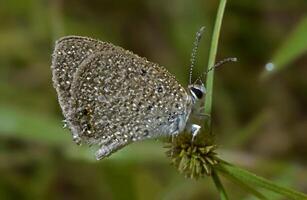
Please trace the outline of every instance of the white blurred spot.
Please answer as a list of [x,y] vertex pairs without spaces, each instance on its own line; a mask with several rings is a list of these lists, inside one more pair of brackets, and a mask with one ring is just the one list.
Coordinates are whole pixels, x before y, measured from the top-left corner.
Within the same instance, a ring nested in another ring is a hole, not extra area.
[[265,66],[265,68],[267,71],[271,71],[274,70],[275,66],[274,64],[270,62],[271,63],[267,63]]

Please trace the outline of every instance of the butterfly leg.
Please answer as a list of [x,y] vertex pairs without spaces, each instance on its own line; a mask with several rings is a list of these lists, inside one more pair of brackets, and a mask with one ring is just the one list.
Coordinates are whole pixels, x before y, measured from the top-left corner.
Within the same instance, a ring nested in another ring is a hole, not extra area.
[[175,139],[176,138],[178,134],[176,133],[177,134],[172,134],[171,137],[171,142],[174,143]]
[[199,132],[201,128],[202,127],[196,124],[192,124],[191,127],[192,141],[193,143],[195,138]]
[[196,116],[202,119],[206,120],[210,118],[211,116],[209,114],[205,113],[205,107],[201,107],[197,110],[196,115]]
[[210,115],[205,113],[197,113],[196,116],[204,120],[206,120],[210,118]]

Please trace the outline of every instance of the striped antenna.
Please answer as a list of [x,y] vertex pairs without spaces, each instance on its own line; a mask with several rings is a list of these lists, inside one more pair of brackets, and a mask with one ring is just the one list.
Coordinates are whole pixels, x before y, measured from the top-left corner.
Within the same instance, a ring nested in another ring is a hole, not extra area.
[[205,28],[203,25],[197,32],[195,38],[195,40],[193,44],[193,48],[192,50],[190,62],[191,61],[189,76],[189,84],[193,83],[192,82],[192,76],[193,70],[196,60],[198,47],[200,42],[200,40],[202,36],[205,29]]
[[226,63],[231,62],[237,62],[238,59],[235,57],[228,57],[230,58],[226,58],[218,62],[212,67],[207,70],[204,74],[206,74],[214,69],[219,67]]
[[199,77],[198,79],[202,80],[202,78],[205,78],[205,74],[206,75],[211,71],[214,69],[215,69],[221,66],[226,63],[231,62],[236,62],[239,60],[235,57],[229,57],[227,58],[226,58],[218,62],[212,67],[210,68]]

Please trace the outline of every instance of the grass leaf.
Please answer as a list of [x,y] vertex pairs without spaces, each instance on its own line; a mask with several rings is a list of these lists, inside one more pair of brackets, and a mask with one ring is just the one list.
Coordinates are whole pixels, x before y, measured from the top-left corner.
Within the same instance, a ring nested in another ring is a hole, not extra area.
[[[208,62],[207,69],[208,70],[215,65],[217,50],[219,38],[221,27],[223,17],[226,4],[227,0],[221,0],[218,8],[217,15],[215,23],[211,42],[209,56]],[[209,115],[210,116],[211,115],[212,103],[213,86],[214,74],[214,69],[209,72],[208,72],[206,80],[206,91],[207,89],[205,104],[205,114]],[[210,124],[210,120],[208,120],[209,122]]]
[[307,17],[304,17],[296,27],[295,29],[281,46],[275,53],[275,54],[271,60],[266,66],[266,68],[262,75],[264,79],[265,78],[266,78],[285,68],[286,66],[307,51]]
[[221,200],[228,200],[228,197],[226,192],[219,177],[217,173],[213,170],[212,174],[212,178],[219,193],[220,197]]
[[278,185],[262,177],[256,175],[248,171],[223,161],[218,165],[217,164],[216,169],[223,173],[235,178],[246,184],[248,184],[252,186],[262,188],[276,193],[293,200],[302,200],[306,199],[307,200],[307,195],[302,193],[283,186]]

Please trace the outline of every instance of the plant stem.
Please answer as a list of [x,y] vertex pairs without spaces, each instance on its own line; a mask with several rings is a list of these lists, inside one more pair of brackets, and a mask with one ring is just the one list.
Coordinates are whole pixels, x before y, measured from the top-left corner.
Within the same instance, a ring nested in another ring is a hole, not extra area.
[[[213,32],[212,36],[208,62],[207,69],[204,71],[208,71],[213,65],[214,67],[217,51],[218,43],[220,32],[222,21],[227,0],[220,0]],[[214,69],[213,69],[208,72],[206,79],[206,93],[205,106],[204,111],[206,115],[210,116],[205,125],[205,130],[208,130],[209,133],[211,133],[211,117],[212,101],[213,87],[214,73]],[[219,193],[220,197],[221,200],[228,200],[228,197],[223,185],[218,175],[214,169],[212,173],[212,178]]]
[[226,192],[222,184],[218,175],[215,171],[214,169],[212,173],[212,178],[219,193],[220,197],[221,200],[228,200],[228,197]]
[[[227,0],[220,0],[220,3],[218,9],[215,23],[212,37],[208,61],[207,70],[214,66],[217,52],[218,43],[220,32],[223,16]],[[206,83],[206,91],[207,89],[205,104],[205,114],[211,115],[212,99],[213,87],[214,73],[214,69],[213,69],[207,74]]]
[[[279,194],[289,199],[298,200],[307,200],[307,195],[296,191],[286,187],[280,186],[262,177],[260,177],[252,173],[238,167],[230,164],[222,160],[221,159],[219,164],[214,166],[212,178],[220,194],[221,200],[227,200],[228,198],[224,188],[215,170],[217,170],[240,184],[248,191],[252,193],[256,196],[261,199],[266,199],[266,197],[262,195],[256,190],[251,187],[257,187],[265,189]],[[207,69],[206,71],[214,66],[217,52],[218,43],[221,27],[222,21],[227,0],[220,0],[215,23],[212,36]],[[206,84],[207,93],[206,94],[205,105],[204,109],[205,115],[211,116],[212,105],[213,86],[214,76],[214,68],[207,73]],[[211,117],[206,121],[205,128],[206,132],[212,134],[211,127]]]

